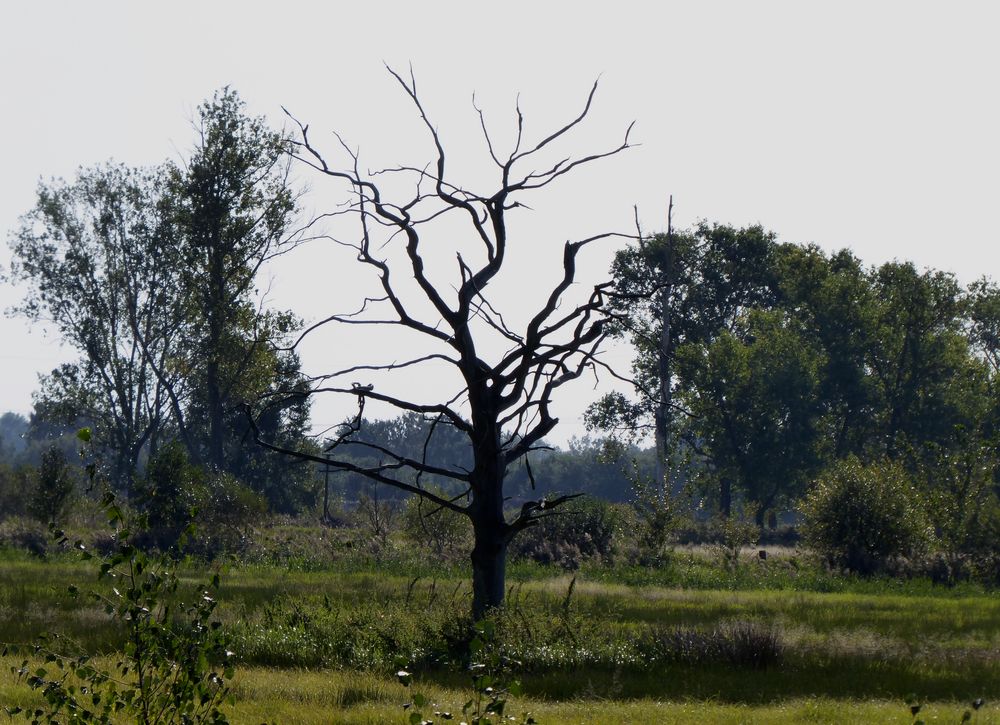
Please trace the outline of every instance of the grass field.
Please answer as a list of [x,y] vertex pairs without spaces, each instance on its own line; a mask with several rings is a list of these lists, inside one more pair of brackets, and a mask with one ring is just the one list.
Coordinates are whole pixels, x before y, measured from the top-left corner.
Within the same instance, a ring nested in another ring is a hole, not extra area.
[[[972,721],[1000,723],[1000,596],[980,588],[935,588],[928,583],[826,579],[816,573],[790,579],[787,562],[747,562],[741,572],[725,572],[694,556],[691,571],[703,587],[665,586],[662,571],[584,569],[575,576],[538,566],[512,566],[508,613],[500,620],[505,651],[518,660],[524,695],[512,702],[515,712],[530,710],[541,723],[683,723],[912,722],[905,699],[912,694],[927,704],[920,716],[927,722],[959,722],[968,703],[980,696],[988,701]],[[460,625],[468,605],[468,584],[453,567],[418,569],[389,563],[381,567],[356,562],[329,571],[293,571],[267,566],[232,567],[222,572],[220,615],[241,661],[235,681],[235,722],[322,723],[403,722],[406,691],[391,677],[397,656],[408,659],[424,691],[443,707],[458,710],[469,691],[460,667],[446,666],[448,637]],[[68,557],[43,561],[11,553],[0,558],[0,642],[28,642],[40,631],[59,631],[91,652],[112,652],[121,634],[100,608],[66,596],[66,585],[90,586],[92,569]],[[764,668],[712,649],[736,625],[750,624],[777,652]],[[0,663],[0,704],[30,704],[33,694],[10,674],[13,658]],[[206,570],[188,566],[183,577],[192,587],[211,576]]]

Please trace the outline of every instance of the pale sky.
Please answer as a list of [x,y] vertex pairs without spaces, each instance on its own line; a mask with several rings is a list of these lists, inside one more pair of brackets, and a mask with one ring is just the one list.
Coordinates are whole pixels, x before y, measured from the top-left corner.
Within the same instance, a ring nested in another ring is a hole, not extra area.
[[[896,258],[954,272],[964,283],[983,275],[1000,278],[1000,247],[994,218],[1000,187],[999,4],[962,2],[617,2],[613,3],[301,2],[34,2],[0,4],[0,229],[6,235],[32,203],[38,178],[72,177],[78,167],[112,159],[140,166],[183,157],[191,143],[190,120],[197,105],[224,84],[236,88],[254,111],[282,124],[281,105],[309,124],[315,141],[337,158],[331,131],[338,130],[372,168],[406,162],[420,166],[430,159],[426,134],[382,62],[403,70],[412,62],[422,100],[452,154],[457,176],[473,185],[488,179],[489,163],[471,101],[473,91],[501,147],[510,142],[517,94],[531,135],[539,136],[577,114],[594,78],[602,79],[590,119],[563,149],[581,154],[614,146],[633,119],[636,149],[583,171],[534,199],[513,226],[511,269],[493,293],[495,305],[521,311],[555,276],[562,242],[601,231],[631,232],[634,204],[647,230],[664,228],[667,196],[674,194],[677,226],[703,219],[739,225],[761,223],[785,241],[814,242],[828,250],[847,246],[870,265]],[[349,258],[314,244],[299,250],[270,271],[272,303],[311,321],[353,307],[364,293]],[[28,411],[37,374],[75,355],[21,319],[0,318],[0,410]],[[350,329],[316,339],[303,349],[304,368],[314,374],[342,367],[360,355],[381,360],[396,353],[400,341],[359,340]],[[600,391],[589,381],[560,390],[558,441],[583,433],[580,413]],[[327,211],[345,200],[344,189],[302,171],[308,212]],[[593,253],[581,276],[591,284],[604,274],[614,246]],[[338,422],[344,411],[319,402],[313,410],[316,426]],[[0,285],[0,307],[17,303],[21,291]],[[612,357],[627,366],[627,349]],[[436,381],[418,381],[431,392]]]

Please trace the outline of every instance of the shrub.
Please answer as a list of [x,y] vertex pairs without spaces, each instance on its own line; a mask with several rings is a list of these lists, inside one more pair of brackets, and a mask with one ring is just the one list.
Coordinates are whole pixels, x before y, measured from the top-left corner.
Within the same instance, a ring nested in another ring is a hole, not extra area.
[[715,521],[714,529],[719,533],[716,547],[721,564],[729,573],[734,573],[739,569],[742,550],[757,543],[760,536],[760,530],[753,521],[755,509],[751,508],[728,516],[719,516]]
[[250,526],[267,511],[267,502],[264,497],[227,472],[208,477],[201,491],[194,517],[195,527],[193,536],[184,550],[210,561],[222,554],[241,554],[248,544]]
[[148,531],[146,543],[165,549],[176,546],[187,527],[193,523],[198,524],[192,537],[186,551],[210,559],[224,552],[234,552],[242,546],[247,528],[266,511],[267,504],[264,498],[229,473],[212,474],[190,462],[186,449],[178,442],[172,442],[160,449],[149,461],[144,478],[136,482],[137,504],[147,518]]
[[865,465],[853,456],[833,465],[816,482],[803,503],[806,541],[832,564],[858,573],[869,574],[882,567],[891,558],[918,554],[925,550],[931,539],[931,532],[920,497],[901,466],[888,460]]
[[556,563],[570,569],[578,567],[583,558],[610,556],[613,550],[615,535],[622,517],[615,506],[599,499],[587,497],[576,500],[572,508],[541,520],[539,524],[525,530],[512,541],[512,552],[519,556],[532,559],[544,564]]
[[149,459],[144,478],[136,482],[136,502],[147,519],[149,541],[158,547],[167,548],[176,545],[181,534],[192,521],[200,505],[207,497],[205,476],[203,470],[190,462],[187,452],[181,443],[175,441],[167,444]]
[[361,494],[353,518],[355,524],[361,531],[365,540],[361,543],[370,548],[376,556],[381,556],[391,548],[391,537],[398,529],[401,508],[397,499],[383,499],[379,497],[377,486],[373,486],[373,496]]
[[0,547],[19,549],[40,557],[45,557],[48,552],[49,537],[45,528],[35,520],[22,517],[12,516],[0,523]]
[[[418,546],[430,550],[437,558],[451,559],[468,554],[472,547],[471,540],[471,526],[468,518],[449,510],[440,508],[418,496],[410,496],[404,505],[402,517],[402,531],[408,541]],[[440,489],[432,491],[441,497],[449,498],[448,494]]]
[[[116,549],[108,556],[93,556],[79,540],[75,545],[85,559],[96,562],[97,580],[113,582],[110,594],[98,590],[89,593],[123,629],[128,643],[111,668],[104,666],[87,653],[68,653],[60,635],[41,635],[32,646],[6,646],[2,654],[22,654],[26,657],[12,671],[44,700],[44,705],[36,708],[7,708],[10,717],[21,716],[30,723],[59,723],[104,724],[114,722],[227,724],[222,707],[233,702],[228,682],[233,676],[232,656],[225,633],[215,615],[218,574],[209,587],[196,589],[189,604],[178,600],[180,581],[168,558],[147,556],[135,546],[123,512],[110,493],[103,499],[115,533]],[[64,533],[52,527],[59,548],[69,543]],[[82,596],[77,586],[68,587],[71,597]]]

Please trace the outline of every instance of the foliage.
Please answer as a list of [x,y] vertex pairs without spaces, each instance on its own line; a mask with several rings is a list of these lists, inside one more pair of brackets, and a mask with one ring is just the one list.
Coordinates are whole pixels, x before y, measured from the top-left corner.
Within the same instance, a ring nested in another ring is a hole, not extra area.
[[922,553],[930,544],[931,533],[921,496],[900,464],[888,460],[866,465],[854,457],[849,457],[821,474],[802,504],[806,540],[833,564],[859,573],[872,573],[890,558]]
[[291,228],[297,197],[288,180],[288,141],[259,118],[248,117],[238,94],[226,88],[198,108],[198,144],[182,166],[169,163],[146,170],[110,164],[80,171],[74,180],[39,184],[37,203],[11,237],[13,278],[28,283],[28,295],[17,311],[34,320],[50,322],[81,358],[47,374],[34,400],[37,415],[55,423],[92,426],[103,446],[115,487],[125,491],[147,455],[175,437],[183,442],[194,461],[233,474],[267,496],[275,511],[292,512],[308,504],[312,471],[295,466],[247,443],[248,424],[241,405],[257,405],[260,427],[288,447],[304,446],[309,407],[296,353],[281,348],[298,323],[292,314],[263,310],[254,284],[263,264],[300,239]]
[[13,278],[28,283],[27,297],[17,310],[33,320],[52,323],[62,340],[81,354],[79,361],[64,364],[44,377],[35,398],[35,406],[58,423],[91,425],[113,454],[111,470],[116,484],[124,485],[144,446],[160,429],[165,411],[164,381],[155,374],[145,354],[167,358],[173,354],[173,332],[178,320],[175,243],[164,215],[162,170],[133,169],[110,164],[80,171],[73,182],[39,183],[36,206],[23,217],[11,240]]
[[[671,364],[677,349],[687,343],[709,343],[722,331],[728,329],[739,314],[750,307],[766,305],[773,297],[773,273],[770,260],[775,246],[774,235],[758,226],[737,229],[726,225],[701,223],[693,230],[654,235],[627,246],[616,255],[611,271],[617,288],[613,303],[619,321],[618,334],[629,337],[637,352],[633,365],[639,399],[631,403],[620,397],[621,407],[604,402],[606,415],[600,415],[600,406],[591,409],[587,421],[593,426],[608,430],[639,431],[648,426],[655,406],[660,374],[661,338],[665,323],[669,330],[666,354]],[[671,367],[667,367],[671,390],[678,389]],[[665,288],[669,290],[669,295],[657,294]]]
[[61,521],[72,496],[75,487],[73,472],[61,449],[51,445],[43,454],[34,482],[34,487],[29,504],[29,511],[35,518],[44,523]]
[[[678,374],[683,386],[681,397],[692,416],[686,424],[697,451],[707,456],[712,465],[701,472],[716,480],[733,481],[757,507],[758,524],[762,524],[764,515],[773,507],[794,501],[822,460],[822,440],[819,423],[823,408],[818,395],[821,354],[805,342],[795,322],[780,312],[754,311],[734,320],[732,331],[725,331],[709,344],[688,344],[678,351]],[[728,503],[723,502],[723,511],[728,513]]]
[[[223,552],[232,552],[237,548],[244,529],[266,511],[266,501],[230,474],[223,472],[213,474],[192,463],[184,446],[175,440],[162,448],[149,460],[144,477],[136,482],[136,504],[146,517],[146,530],[142,536],[143,540],[162,549],[175,549],[182,540],[188,543],[187,550],[212,558]],[[185,533],[193,522],[197,524],[196,535],[190,536]]]
[[636,471],[632,474],[633,478],[634,501],[632,507],[635,513],[637,526],[630,532],[638,548],[639,554],[639,562],[645,565],[661,565],[669,561],[668,545],[672,542],[674,534],[679,524],[683,505],[680,496],[667,496],[660,487]]
[[401,512],[401,507],[398,500],[381,498],[377,486],[372,486],[372,495],[363,494],[359,496],[358,504],[354,518],[364,535],[366,544],[379,556],[391,546],[391,537],[398,529]]
[[756,515],[752,505],[749,511],[743,511],[739,516],[718,516],[713,523],[718,539],[716,546],[723,568],[732,573],[736,573],[740,567],[743,549],[757,543],[760,537],[761,529],[748,518]]
[[4,512],[0,518],[12,516],[23,516],[28,514],[29,503],[34,493],[36,473],[35,469],[27,465],[21,465],[15,466],[8,463],[0,463],[0,512]]
[[543,564],[554,563],[568,569],[578,568],[583,559],[607,557],[611,555],[621,521],[620,513],[614,505],[593,497],[582,497],[565,510],[541,520],[538,524],[527,529],[513,544],[512,552],[518,556],[528,558]]
[[23,452],[26,446],[25,436],[28,431],[28,420],[22,415],[9,411],[0,415],[0,456],[4,461],[11,463]]
[[[8,710],[11,716],[22,715],[27,722],[54,725],[62,722],[106,724],[124,718],[143,724],[228,723],[221,706],[232,702],[227,681],[233,677],[232,656],[222,626],[214,614],[218,602],[209,590],[218,589],[218,576],[213,577],[210,588],[199,588],[189,604],[178,600],[179,578],[167,559],[145,555],[134,543],[135,533],[127,525],[124,512],[109,492],[102,501],[115,534],[116,548],[109,556],[94,555],[79,541],[75,545],[84,560],[96,563],[98,582],[110,582],[110,589],[93,589],[89,595],[123,630],[124,647],[111,669],[101,666],[91,653],[68,654],[59,635],[41,635],[35,645],[12,648],[29,655],[13,671],[44,698],[45,706],[23,710],[19,706]],[[53,528],[53,536],[61,547],[70,543],[63,531]],[[73,599],[82,596],[75,585],[67,590]]]
[[260,310],[255,285],[261,266],[299,241],[292,227],[298,197],[289,180],[289,140],[280,133],[269,128],[264,118],[246,115],[245,104],[236,92],[226,87],[198,107],[198,139],[185,166],[167,166],[172,215],[183,255],[182,282],[187,298],[187,317],[184,332],[186,355],[186,409],[175,416],[178,429],[193,458],[214,470],[230,472],[267,496],[278,512],[292,512],[303,502],[297,498],[305,471],[258,447],[247,445],[249,428],[243,409],[248,405],[259,408],[258,424],[272,437],[293,448],[303,444],[309,409],[297,355],[285,347],[285,340],[299,323],[290,313]]
[[174,547],[182,534],[192,522],[205,496],[205,473],[190,462],[186,449],[178,442],[170,442],[149,459],[144,476],[135,483],[136,504],[146,515],[149,535],[154,543],[162,547]]
[[[467,519],[449,510],[436,507],[420,497],[414,496],[406,500],[402,514],[402,532],[408,541],[430,552],[438,558],[455,559],[463,555],[469,550],[471,539],[471,529]],[[437,491],[438,495],[445,495],[443,491]]]
[[[774,235],[757,226],[740,229],[701,222],[693,231],[674,231],[642,238],[617,253],[611,270],[616,287],[612,299],[614,332],[628,337],[636,350],[632,368],[636,398],[631,399],[620,393],[609,394],[590,407],[586,415],[587,426],[609,431],[613,436],[633,441],[653,431],[656,450],[658,480],[666,487],[676,474],[673,464],[685,454],[682,444],[695,443],[699,434],[683,430],[684,417],[676,399],[691,384],[680,379],[677,366],[679,352],[686,346],[709,346],[723,332],[731,330],[737,318],[750,308],[771,306],[775,296],[773,259],[775,246]],[[726,493],[721,506],[727,511],[730,496]]]
[[[462,722],[468,725],[499,725],[506,722],[532,725],[537,722],[528,712],[518,717],[507,714],[509,699],[521,694],[520,682],[510,679],[510,669],[518,664],[502,656],[498,645],[496,624],[487,618],[471,626],[473,635],[469,643],[470,661],[468,668],[472,691],[472,698],[466,701],[462,708]],[[397,680],[405,687],[411,690],[411,701],[403,707],[409,711],[407,721],[411,725],[433,725],[433,721],[424,717],[422,710],[429,705],[433,706],[425,695],[412,690],[413,674],[402,668],[396,674]],[[433,714],[443,720],[453,720],[454,714],[444,710],[436,710]]]

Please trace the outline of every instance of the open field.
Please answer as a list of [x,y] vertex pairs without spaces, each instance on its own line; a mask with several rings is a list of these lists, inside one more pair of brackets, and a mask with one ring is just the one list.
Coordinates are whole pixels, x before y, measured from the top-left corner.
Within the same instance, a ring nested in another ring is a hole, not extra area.
[[[742,574],[714,571],[719,589],[628,583],[641,577],[641,570],[613,572],[584,569],[575,576],[538,566],[513,566],[508,612],[500,621],[504,650],[519,662],[524,694],[513,701],[514,711],[530,710],[543,723],[707,722],[712,723],[911,722],[904,699],[912,694],[928,704],[922,715],[927,722],[958,722],[967,704],[979,696],[988,700],[973,722],[1000,722],[1000,596],[982,589],[933,587],[928,583],[831,579],[824,584],[814,574],[795,580],[757,569],[762,588],[748,588],[757,563],[748,561]],[[447,567],[403,577],[401,567],[388,563],[380,570],[357,562],[338,571],[288,571],[267,565],[224,569],[219,612],[242,662],[235,681],[235,722],[324,723],[402,722],[406,691],[390,677],[399,656],[419,675],[420,689],[445,707],[457,710],[467,698],[467,679],[454,662],[454,633],[460,629],[468,603],[468,583]],[[44,562],[13,554],[0,560],[0,642],[27,642],[40,631],[60,631],[89,651],[113,651],[120,634],[101,609],[64,595],[70,582],[85,588],[94,580],[89,568],[67,557]],[[713,643],[743,625],[755,638],[746,647],[772,647],[774,656],[758,662],[741,650],[721,656]],[[0,666],[0,703],[30,703],[32,694],[9,673],[9,657]],[[193,586],[211,573],[189,566],[183,578]],[[698,561],[707,582],[713,563]],[[649,571],[648,580],[666,575]]]

